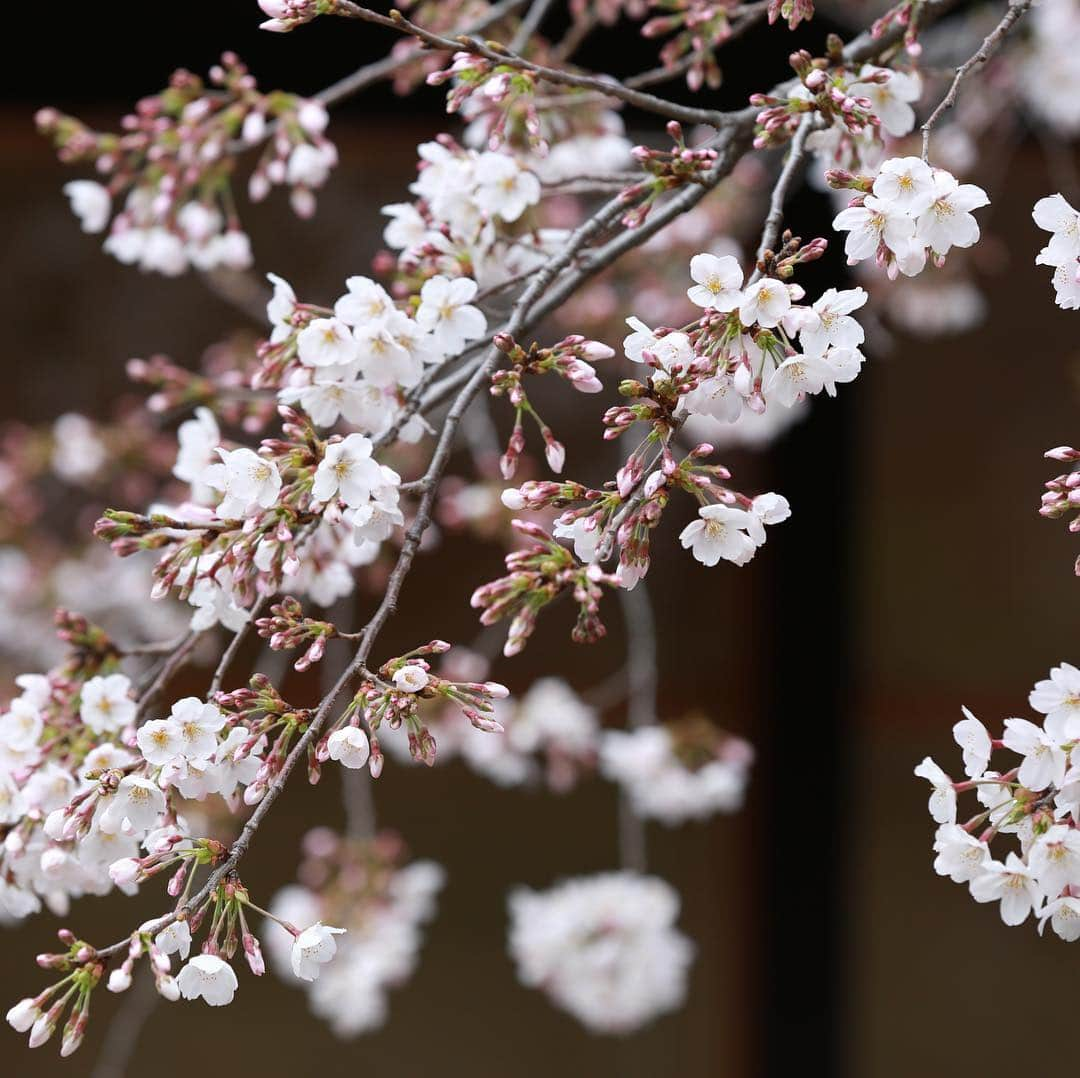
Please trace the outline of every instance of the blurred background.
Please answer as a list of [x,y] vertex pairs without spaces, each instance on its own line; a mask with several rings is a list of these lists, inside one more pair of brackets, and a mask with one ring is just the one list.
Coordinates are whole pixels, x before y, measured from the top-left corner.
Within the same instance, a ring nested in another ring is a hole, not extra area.
[[[933,871],[925,785],[910,773],[926,753],[952,766],[951,728],[964,702],[992,728],[1026,709],[1029,688],[1072,652],[1074,541],[1036,513],[1041,485],[1057,468],[1041,458],[1046,447],[1075,442],[1078,393],[1077,315],[1054,307],[1046,270],[1031,265],[1043,238],[1030,219],[1032,203],[1069,181],[1072,151],[1020,125],[992,129],[974,177],[994,200],[974,276],[985,317],[964,333],[920,334],[942,311],[915,307],[907,325],[869,325],[864,374],[760,451],[735,446],[722,454],[740,490],[781,490],[795,509],[748,568],[707,570],[674,548],[680,520],[665,521],[649,581],[658,629],[661,716],[701,710],[757,747],[749,803],[740,814],[682,828],[648,827],[649,866],[682,894],[681,927],[697,944],[688,1005],[630,1038],[596,1038],[517,981],[505,950],[507,888],[615,867],[616,800],[612,787],[593,777],[566,795],[496,788],[457,764],[422,772],[389,764],[375,791],[379,823],[400,832],[414,855],[441,861],[449,875],[415,975],[393,995],[385,1029],[340,1043],[309,1013],[303,995],[269,975],[256,985],[247,974],[228,1013],[163,1003],[148,1016],[127,1073],[187,1074],[196,1044],[212,1046],[212,1073],[290,1074],[314,1064],[327,1076],[361,1071],[384,1078],[431,1073],[518,1078],[550,1074],[776,1076],[813,1059],[826,1074],[878,1078],[963,1069],[1000,1021],[1016,1045],[1037,1042],[1046,1067],[1064,1065],[1073,1049],[1044,1031],[1068,1028],[1075,964],[1067,944],[1014,928]],[[166,14],[133,2],[24,15],[12,38],[37,59],[7,90],[2,120],[3,323],[7,328],[2,419],[42,425],[71,410],[102,418],[129,387],[124,361],[160,351],[190,367],[214,341],[260,328],[194,275],[169,281],[118,265],[77,229],[60,188],[72,175],[33,131],[33,111],[48,103],[108,130],[134,98],[159,89],[176,66],[203,72],[225,47],[237,50],[263,86],[311,93],[386,50],[384,35],[334,19],[286,36],[259,34],[254,2],[187,3]],[[379,87],[333,114],[330,132],[342,156],[311,222],[298,221],[277,198],[243,211],[260,271],[281,272],[305,298],[333,299],[347,275],[366,272],[381,243],[380,205],[398,200],[413,175],[416,144],[446,127],[437,90],[402,99]],[[477,633],[467,595],[501,567],[500,546],[447,530],[440,559],[421,559],[385,641],[387,655],[431,631],[434,606],[443,638],[468,643]],[[555,672],[583,691],[619,670],[625,636],[613,603],[606,641],[570,651],[563,611],[549,616],[522,657],[497,662],[492,675],[515,688]],[[287,791],[245,865],[251,892],[266,895],[292,878],[301,834],[316,822],[340,822],[337,775]],[[32,1052],[9,1030],[4,1047],[12,1075],[89,1074],[108,1020],[125,1002],[99,992],[87,1045],[66,1065],[51,1046]],[[0,547],[0,584],[7,620],[0,634],[11,671],[34,669],[38,625],[24,609],[27,566]],[[786,50],[762,26],[726,56],[722,108],[784,75]],[[31,955],[49,948],[59,922],[44,914],[0,935],[0,974],[11,1003],[38,983]],[[65,921],[86,937],[109,941],[129,929],[133,904],[150,917],[159,897],[149,886],[137,900],[85,899]],[[587,482],[611,471],[595,450],[605,396],[576,404],[565,439]],[[585,67],[646,68],[653,53],[630,26],[599,33],[580,55]],[[830,200],[809,189],[792,202],[787,219],[804,236],[829,235]],[[93,519],[56,483],[44,512],[61,533],[88,529]],[[800,278],[812,297],[845,270],[836,250]],[[982,1078],[1013,1073],[1008,1052],[976,1054]],[[828,21],[819,18],[792,38],[819,50]],[[639,115],[626,114],[633,140],[657,136]],[[296,676],[290,694],[315,699],[317,681]],[[766,193],[767,175],[742,179],[749,200]],[[95,576],[83,567],[66,579],[92,594]],[[676,296],[687,260],[670,255]],[[1034,1006],[1015,1006],[1018,991],[1035,994]],[[199,671],[180,690],[202,691]]]

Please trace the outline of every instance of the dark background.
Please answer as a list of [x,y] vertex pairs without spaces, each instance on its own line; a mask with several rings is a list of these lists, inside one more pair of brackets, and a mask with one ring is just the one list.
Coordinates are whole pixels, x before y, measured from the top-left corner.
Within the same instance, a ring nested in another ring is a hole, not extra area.
[[[925,787],[910,770],[928,752],[952,766],[950,728],[963,701],[993,727],[1010,714],[1026,714],[1026,692],[1055,663],[1073,658],[1073,542],[1035,514],[1041,483],[1056,469],[1040,458],[1045,447],[1075,440],[1075,314],[1053,307],[1046,269],[1030,266],[1042,238],[1030,221],[1030,205],[1052,188],[1035,145],[1023,145],[994,191],[994,231],[1014,261],[982,282],[992,304],[989,322],[960,340],[904,341],[868,368],[763,457],[726,454],[740,488],[782,490],[796,509],[748,569],[704,569],[672,549],[649,577],[657,614],[663,715],[698,705],[758,746],[750,803],[741,815],[673,830],[650,828],[650,868],[677,887],[685,900],[681,925],[699,946],[687,1007],[626,1041],[595,1038],[515,981],[504,947],[506,889],[614,865],[615,802],[611,789],[594,779],[566,797],[497,790],[456,765],[424,773],[388,766],[376,790],[380,822],[401,831],[415,854],[444,862],[450,876],[415,977],[393,996],[386,1029],[341,1045],[308,1014],[303,995],[269,976],[258,984],[243,971],[237,1001],[224,1013],[181,1004],[156,1009],[129,1073],[181,1074],[208,1058],[210,1073],[291,1074],[314,1063],[325,1074],[522,1076],[566,1074],[776,1076],[812,1061],[826,1074],[879,1078],[978,1066],[983,1078],[1012,1074],[1014,1059],[971,1050],[1004,1019],[1015,1045],[1039,1041],[1045,1065],[1071,1060],[1071,1046],[1045,1042],[1046,1029],[1069,1029],[1074,953],[1056,938],[1039,939],[1031,924],[1015,930],[932,871]],[[80,235],[59,188],[72,175],[32,131],[33,109],[48,103],[111,127],[127,102],[160,88],[177,65],[203,72],[226,47],[239,52],[263,86],[313,92],[387,49],[387,34],[332,19],[284,36],[259,33],[254,1],[76,5],[17,15],[9,40],[32,60],[7,90],[2,132],[3,281],[0,322],[6,329],[4,417],[43,422],[71,408],[99,414],[123,383],[123,360],[161,350],[188,364],[238,319],[193,276],[176,281],[141,275],[99,254],[97,239]],[[277,198],[245,212],[260,268],[282,272],[303,296],[334,297],[345,275],[365,271],[378,242],[377,211],[411,179],[415,144],[446,126],[435,90],[402,101],[379,88],[335,112],[330,132],[342,154],[312,222],[298,222]],[[430,630],[433,598],[444,620],[437,635],[468,642],[476,631],[466,595],[499,567],[499,551],[459,541],[460,595],[452,602],[435,561],[420,561],[384,643],[388,651]],[[317,789],[291,789],[246,863],[245,882],[262,897],[291,878],[300,834],[313,823],[340,818],[333,775]],[[552,668],[582,688],[620,667],[621,630],[614,610],[607,642],[567,653],[564,624],[556,614],[522,657],[493,672],[516,688]],[[783,75],[785,53],[765,27],[730,50],[717,106],[732,105]],[[12,1075],[88,1074],[103,1024],[120,1002],[101,991],[88,1044],[65,1066],[55,1059],[56,1044],[30,1053],[8,1031]],[[11,1002],[40,983],[31,955],[48,947],[53,919],[43,916],[4,936],[0,968]],[[617,72],[649,67],[653,49],[626,27],[596,34],[581,62]],[[91,939],[112,940],[132,924],[131,903],[86,899],[67,922]],[[827,234],[828,204],[807,193],[789,211],[805,234]],[[804,281],[812,296],[837,274],[837,255]],[[797,38],[819,48],[826,28],[820,19]],[[674,544],[674,519],[657,544]],[[577,433],[587,452],[595,426]]]

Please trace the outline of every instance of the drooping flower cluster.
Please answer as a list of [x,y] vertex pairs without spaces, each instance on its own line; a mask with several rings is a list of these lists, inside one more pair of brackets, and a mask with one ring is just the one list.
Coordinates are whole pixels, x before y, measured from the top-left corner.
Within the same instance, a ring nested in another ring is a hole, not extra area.
[[305,976],[305,955],[296,953],[302,937],[295,940],[274,922],[268,922],[265,941],[273,967],[288,981],[295,975],[305,981],[310,1008],[340,1037],[353,1037],[383,1026],[388,1016],[390,991],[405,982],[416,967],[422,942],[422,926],[434,916],[436,896],[444,881],[443,868],[431,861],[406,862],[405,846],[389,832],[367,842],[340,836],[323,827],[309,832],[303,840],[304,859],[299,872],[300,883],[287,886],[274,895],[269,911],[280,920],[298,923],[327,922],[343,925],[348,933],[337,939],[334,960],[318,979]]
[[[935,872],[967,885],[975,901],[999,903],[1001,918],[1009,925],[1019,925],[1034,913],[1041,933],[1048,921],[1056,934],[1069,942],[1080,938],[1080,765],[1073,757],[1080,740],[1080,670],[1064,662],[1036,684],[1029,696],[1030,707],[1045,716],[1039,724],[1020,718],[1007,718],[1001,738],[993,738],[984,725],[965,709],[965,717],[953,727],[954,738],[962,750],[965,779],[954,780],[928,757],[914,771],[931,783],[929,805],[931,816],[939,825],[935,839]],[[964,823],[958,822],[958,796],[973,791],[981,807],[978,812]],[[992,754],[1003,751],[1013,753],[1013,760],[1002,770],[990,770]],[[1011,846],[1002,858],[1000,850],[1006,835]]]
[[[121,950],[124,960],[109,973],[106,983],[110,992],[121,993],[131,987],[136,963],[145,956],[158,993],[168,1001],[200,999],[213,1008],[230,1004],[240,983],[230,962],[241,948],[251,972],[260,977],[265,971],[261,948],[247,921],[253,911],[261,913],[237,877],[221,884],[192,911],[185,906],[189,891],[185,888],[174,913],[139,926]],[[29,1045],[37,1048],[50,1039],[70,1006],[70,1012],[63,1028],[61,1056],[70,1056],[80,1045],[87,1029],[92,991],[101,983],[116,947],[100,951],[63,928],[58,935],[66,951],[38,956],[39,966],[65,975],[35,997],[24,998],[8,1010],[6,1020],[17,1032],[30,1032]],[[322,966],[332,959],[336,950],[335,938],[346,930],[316,922],[302,931],[278,919],[290,942],[291,966],[296,977],[306,981],[316,980]],[[195,936],[209,919],[208,933],[199,953],[189,958]],[[202,847],[205,856],[192,864],[211,863],[220,858],[222,848]],[[171,973],[174,953],[182,964],[175,976]]]
[[133,113],[123,118],[121,134],[95,133],[76,119],[45,108],[37,114],[38,129],[52,137],[64,163],[90,162],[107,181],[75,180],[64,188],[85,232],[98,233],[110,228],[104,249],[121,262],[174,277],[188,269],[245,268],[252,263],[251,244],[239,221],[230,181],[235,168],[234,143],[249,147],[270,140],[248,184],[253,201],[264,199],[273,185],[288,185],[294,211],[308,217],[315,209],[314,190],[322,186],[337,160],[335,147],[323,134],[329,118],[321,103],[282,92],[263,94],[236,55],[227,52],[210,74],[210,88],[189,71],[177,71],[164,92],[141,100]]
[[618,783],[629,798],[635,813],[673,825],[692,819],[703,819],[717,812],[730,813],[741,809],[753,754],[753,748],[742,739],[724,735],[706,719],[692,718],[677,722],[647,726],[630,731],[608,731],[604,733],[600,751],[600,768],[605,777]]
[[674,926],[679,912],[679,895],[662,879],[628,872],[616,872],[569,879],[542,893],[524,888],[514,891],[508,900],[511,920],[509,947],[523,984],[541,989],[555,1005],[569,1012],[593,1032],[607,1034],[629,1033],[681,1005],[686,995],[687,971],[693,956],[693,944]]
[[1071,310],[1080,309],[1080,215],[1060,193],[1041,198],[1035,205],[1032,216],[1038,227],[1051,233],[1049,243],[1040,251],[1035,260],[1037,265],[1046,265],[1053,268],[1052,280],[1055,292],[1055,301],[1060,308]]
[[929,258],[936,266],[942,266],[950,249],[971,247],[979,240],[980,230],[972,211],[990,204],[985,191],[973,184],[960,184],[948,170],[932,167],[916,156],[885,160],[873,181],[833,173],[831,180],[838,186],[850,186],[862,191],[832,222],[835,229],[848,231],[844,249],[850,265],[872,258],[894,279],[900,273],[912,278],[922,272]]

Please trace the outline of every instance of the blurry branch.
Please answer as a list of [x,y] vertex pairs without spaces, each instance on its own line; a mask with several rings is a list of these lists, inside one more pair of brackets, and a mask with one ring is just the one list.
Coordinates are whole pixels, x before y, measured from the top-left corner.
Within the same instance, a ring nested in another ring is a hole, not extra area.
[[118,1011],[108,1025],[98,1057],[89,1078],[126,1078],[133,1057],[144,1026],[156,1008],[159,997],[153,977],[148,972],[143,976],[137,977],[126,994]]
[[1009,0],[1009,7],[999,23],[986,37],[977,51],[956,69],[954,78],[947,92],[922,127],[922,160],[928,161],[931,132],[944,114],[955,105],[961,82],[977,67],[987,62],[1001,45],[1014,26],[1033,4],[1033,0]]
[[[652,605],[644,581],[640,581],[634,589],[620,589],[619,596],[626,632],[627,648],[625,672],[628,701],[626,726],[632,731],[654,724],[657,720],[656,703],[658,690],[657,643]],[[620,792],[618,806],[618,833],[620,862],[623,868],[643,873],[647,866],[647,855],[645,822],[635,812],[627,792]]]

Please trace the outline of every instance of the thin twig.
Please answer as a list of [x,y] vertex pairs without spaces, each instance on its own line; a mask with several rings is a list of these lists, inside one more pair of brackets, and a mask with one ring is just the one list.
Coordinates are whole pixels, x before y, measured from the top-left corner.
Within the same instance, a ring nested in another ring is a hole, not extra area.
[[249,612],[248,620],[234,633],[217,666],[212,677],[207,693],[207,699],[212,698],[221,688],[225,675],[256,619],[268,603],[272,595],[268,593],[261,595]]
[[955,75],[947,93],[934,110],[922,127],[922,160],[928,161],[931,132],[944,113],[954,106],[957,99],[959,87],[964,78],[968,76],[973,69],[987,62],[1001,45],[1013,27],[1032,5],[1033,0],[1010,0],[1008,9],[998,24],[986,37],[977,51],[955,70]]
[[[807,137],[820,125],[820,117],[815,113],[807,113],[802,119],[790,143],[788,155],[771,193],[769,207],[755,260],[760,263],[768,252],[775,249],[784,217],[784,204],[805,157]],[[761,275],[756,267],[748,283],[752,283]]]

